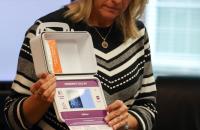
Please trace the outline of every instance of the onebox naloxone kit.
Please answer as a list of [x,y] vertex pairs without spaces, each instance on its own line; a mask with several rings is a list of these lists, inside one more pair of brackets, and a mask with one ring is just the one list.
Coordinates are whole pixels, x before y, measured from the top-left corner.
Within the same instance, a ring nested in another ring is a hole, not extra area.
[[[64,122],[68,125],[71,130],[109,130],[113,129],[107,125],[104,119],[107,113],[105,109],[106,107],[106,103],[100,82],[94,75],[97,71],[97,67],[92,40],[92,39],[89,33],[85,31],[70,31],[68,25],[66,24],[54,22],[55,23],[49,22],[51,23],[42,23],[38,28],[36,32],[36,37],[30,41],[31,48],[34,64],[37,77],[38,76],[43,73],[54,73],[56,77],[56,92],[53,104],[56,112],[57,117],[60,122]],[[51,31],[54,27],[63,29],[63,31]]]

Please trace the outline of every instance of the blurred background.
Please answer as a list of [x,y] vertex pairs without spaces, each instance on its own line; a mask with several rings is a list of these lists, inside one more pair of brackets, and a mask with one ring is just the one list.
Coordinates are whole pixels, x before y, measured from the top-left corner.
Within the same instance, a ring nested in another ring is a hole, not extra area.
[[[181,75],[200,76],[200,46],[199,42],[200,32],[200,0],[150,0],[147,6],[146,11],[144,17],[144,21],[147,27],[150,39],[151,48],[152,54],[152,58],[154,71],[156,76],[163,75]],[[9,0],[1,0],[0,9],[1,22],[0,26],[1,30],[0,40],[1,38],[0,57],[1,62],[0,67],[0,81],[8,81],[13,80],[16,72],[17,59],[19,52],[26,30],[32,25],[35,20],[44,15],[56,9],[57,9],[70,2],[70,0],[44,0],[40,1],[34,0],[19,0],[15,1]]]
[[181,75],[200,76],[200,43],[199,39],[200,35],[200,0],[149,0],[148,8],[147,8],[145,16],[145,23],[146,23],[150,38],[152,53],[152,57],[154,69],[156,75]]
[[0,27],[1,31],[0,36],[1,41],[0,44],[0,81],[8,81],[13,80],[16,72],[18,55],[24,38],[25,33],[27,30],[35,21],[36,20],[44,15],[53,11],[60,8],[70,2],[70,0],[40,0],[42,1],[36,0],[1,0],[0,9],[0,14],[1,18],[0,23]]
[[[200,61],[200,0],[149,0],[143,19],[149,35],[151,48],[153,68],[156,79],[158,91],[158,119],[156,127],[153,129],[160,130],[200,130]],[[33,23],[38,18],[50,12],[60,8],[64,5],[70,2],[70,0],[40,0],[42,1],[34,0],[1,0],[0,9],[0,14],[1,18],[0,23],[0,27],[1,31],[0,36],[1,41],[0,46],[0,102],[3,102],[5,98],[10,92],[11,83],[15,75],[17,67],[17,60],[22,42],[26,31]],[[2,107],[0,104],[0,127],[4,130],[8,130],[3,119]]]

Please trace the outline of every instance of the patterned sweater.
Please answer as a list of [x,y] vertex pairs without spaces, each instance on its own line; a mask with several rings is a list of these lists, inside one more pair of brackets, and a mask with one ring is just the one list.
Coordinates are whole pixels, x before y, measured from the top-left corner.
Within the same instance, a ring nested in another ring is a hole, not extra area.
[[[153,76],[151,62],[149,41],[148,37],[147,32],[144,25],[141,21],[137,21],[137,27],[138,27],[140,36],[136,39],[130,38],[124,42],[122,33],[119,29],[116,24],[113,24],[113,27],[106,40],[109,44],[108,48],[104,49],[101,45],[102,39],[92,26],[88,26],[85,22],[82,21],[77,23],[74,23],[67,18],[62,15],[67,10],[66,6],[39,19],[30,27],[26,33],[20,52],[18,62],[18,66],[16,76],[14,81],[12,85],[13,94],[7,97],[4,109],[5,115],[8,123],[12,130],[19,130],[28,129],[24,122],[23,112],[22,107],[23,102],[27,97],[31,95],[30,88],[31,85],[39,79],[36,76],[29,42],[36,34],[36,30],[38,26],[42,23],[49,22],[60,22],[68,24],[70,28],[76,31],[87,31],[91,34],[93,41],[97,62],[97,66],[98,71],[95,76],[99,78],[101,82],[104,92],[106,100],[108,104],[118,99],[124,101],[129,109],[129,113],[136,117],[140,125],[142,130],[151,130],[153,126],[157,112],[156,109],[156,88],[155,81]],[[48,111],[36,125],[29,129],[34,130],[65,130],[69,129],[66,124],[58,122],[53,107],[50,107]],[[107,27],[105,28],[97,28],[104,37],[111,27]],[[56,28],[52,28],[58,31]]]

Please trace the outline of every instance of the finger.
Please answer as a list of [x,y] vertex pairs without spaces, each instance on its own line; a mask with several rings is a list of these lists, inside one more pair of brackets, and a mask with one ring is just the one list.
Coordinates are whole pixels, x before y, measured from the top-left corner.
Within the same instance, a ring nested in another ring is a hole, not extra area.
[[128,120],[127,118],[123,120],[122,120],[111,127],[113,127],[113,130],[116,130],[120,128],[125,126],[127,124]]
[[111,104],[107,106],[107,111],[109,112],[114,110],[117,109],[123,105],[123,102],[121,100],[117,100]]
[[[41,78],[31,86],[30,91],[34,94],[38,93],[38,90],[43,83],[45,82],[44,79],[45,77],[46,79],[47,75],[48,74],[44,73],[40,76]],[[41,93],[40,91],[39,93]]]
[[53,77],[55,77],[55,75],[53,74],[49,74],[45,75],[42,79],[45,81],[47,81]]
[[38,90],[42,84],[39,79],[38,81],[33,84],[30,88],[30,90],[34,95],[37,90],[38,92]]
[[126,105],[124,105],[119,108],[109,113],[105,118],[106,122],[108,122],[117,117],[123,114],[124,113],[128,112],[128,109]]
[[108,122],[109,126],[113,126],[119,123],[120,122],[128,119],[128,112],[125,112],[119,116],[115,117],[115,118]]
[[55,91],[53,91],[47,100],[47,102],[52,103],[54,101]]
[[39,93],[43,94],[49,87],[50,86],[56,81],[55,78],[55,76],[51,75],[49,75],[45,78],[47,79],[43,79],[45,80],[43,84],[42,84],[38,90],[38,94]]
[[43,93],[42,97],[46,100],[48,100],[48,99],[52,94],[53,93],[54,93],[56,87],[56,83],[55,82]]
[[41,73],[43,74],[39,75],[39,78],[45,79],[49,74],[47,73]]

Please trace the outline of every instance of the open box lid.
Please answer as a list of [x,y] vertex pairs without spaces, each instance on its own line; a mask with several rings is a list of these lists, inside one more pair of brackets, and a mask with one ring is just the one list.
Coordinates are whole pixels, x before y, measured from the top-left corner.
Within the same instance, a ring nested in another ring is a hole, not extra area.
[[84,31],[76,31],[74,32],[46,32],[42,33],[41,37],[45,60],[47,69],[50,73],[59,74],[70,74],[68,75],[75,74],[73,75],[80,74],[93,74],[97,72],[96,58],[95,57],[92,39],[90,34],[88,32]]

